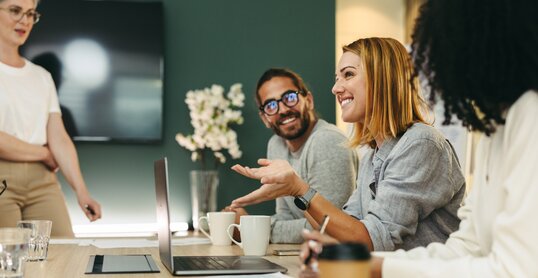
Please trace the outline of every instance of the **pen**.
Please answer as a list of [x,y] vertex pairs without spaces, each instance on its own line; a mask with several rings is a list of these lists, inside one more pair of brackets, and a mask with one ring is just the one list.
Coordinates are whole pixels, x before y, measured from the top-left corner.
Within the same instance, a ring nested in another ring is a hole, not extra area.
[[95,215],[95,211],[90,207],[88,206],[90,205],[85,205],[85,207],[84,205],[85,209],[89,211],[91,215]]
[[330,217],[327,215],[325,215],[320,229],[319,232],[322,234],[324,234],[326,227],[328,224]]
[[[330,218],[328,215],[325,215],[321,226],[319,230],[320,234],[324,234],[325,230]],[[304,263],[307,266],[314,256],[317,257],[317,253],[313,250],[311,249],[309,254]]]

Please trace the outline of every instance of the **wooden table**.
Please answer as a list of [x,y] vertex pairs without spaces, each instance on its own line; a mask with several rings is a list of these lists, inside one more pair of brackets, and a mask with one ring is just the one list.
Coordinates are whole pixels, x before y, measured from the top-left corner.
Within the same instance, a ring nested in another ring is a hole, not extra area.
[[[43,262],[26,262],[24,276],[31,278],[62,278],[83,277],[108,278],[133,277],[137,278],[154,277],[173,277],[164,266],[160,260],[158,248],[154,247],[138,248],[118,248],[102,249],[92,246],[80,246],[73,244],[50,244],[49,251],[47,260]],[[88,263],[89,255],[103,255],[147,254],[151,254],[154,260],[157,264],[161,272],[148,274],[116,274],[106,275],[102,274],[86,275],[84,273]],[[193,245],[173,246],[173,256],[190,255],[202,255],[219,256],[242,255],[242,251],[239,246],[235,245],[227,246],[214,246],[210,244],[199,244]],[[300,266],[299,256],[274,256],[270,255],[274,249],[299,249],[300,245],[287,245],[270,244],[267,255],[265,258],[275,263],[282,265],[288,269],[287,275],[294,277],[298,277]]]

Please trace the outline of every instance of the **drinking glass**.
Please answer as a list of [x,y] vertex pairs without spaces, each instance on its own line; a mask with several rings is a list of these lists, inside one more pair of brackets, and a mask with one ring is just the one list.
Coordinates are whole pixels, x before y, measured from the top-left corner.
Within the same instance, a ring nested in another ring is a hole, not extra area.
[[28,255],[26,259],[28,261],[41,261],[46,260],[48,251],[48,247],[52,225],[52,221],[46,220],[23,220],[18,222],[17,226],[20,228],[26,228],[31,230],[30,238],[28,247]]
[[0,277],[12,277],[23,278],[23,272],[24,260],[28,253],[28,244],[31,232],[29,229],[13,228],[0,228]]

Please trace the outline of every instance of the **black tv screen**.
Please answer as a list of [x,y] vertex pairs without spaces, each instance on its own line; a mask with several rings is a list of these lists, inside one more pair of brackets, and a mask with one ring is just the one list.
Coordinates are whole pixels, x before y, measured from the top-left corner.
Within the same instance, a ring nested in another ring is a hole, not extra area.
[[[57,86],[64,122],[69,133],[75,141],[157,142],[162,139],[163,91],[163,8],[161,2],[97,1],[67,0],[46,0],[41,2],[37,9],[42,15],[41,19],[35,26],[28,40],[22,49],[22,54],[29,60],[36,58],[35,63],[40,64],[52,73]],[[59,63],[53,63],[54,58],[58,58]]]

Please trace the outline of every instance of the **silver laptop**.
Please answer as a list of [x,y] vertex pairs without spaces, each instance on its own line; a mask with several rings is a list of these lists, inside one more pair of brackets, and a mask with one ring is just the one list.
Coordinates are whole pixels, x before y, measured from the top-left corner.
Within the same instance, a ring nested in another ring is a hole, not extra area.
[[162,263],[172,274],[177,276],[190,275],[209,275],[232,274],[252,274],[282,272],[283,273],[287,272],[286,268],[259,257],[239,256],[178,256],[172,257],[169,208],[168,187],[168,180],[167,159],[163,158],[154,162],[155,183],[157,204],[157,213],[159,252]]

